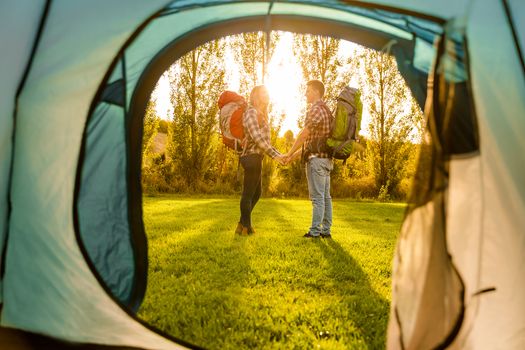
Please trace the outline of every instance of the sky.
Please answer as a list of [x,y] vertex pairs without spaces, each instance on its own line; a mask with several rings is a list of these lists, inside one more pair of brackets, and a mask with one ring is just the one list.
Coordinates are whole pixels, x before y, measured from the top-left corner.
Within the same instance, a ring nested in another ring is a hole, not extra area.
[[[277,43],[272,57],[267,68],[268,73],[264,83],[268,88],[272,105],[271,112],[276,116],[284,114],[285,116],[280,132],[281,135],[288,130],[291,130],[296,136],[299,130],[297,123],[301,109],[305,102],[304,93],[300,87],[302,76],[301,68],[299,62],[299,58],[293,54],[293,34],[289,32],[282,32],[280,39]],[[169,100],[169,83],[165,74],[160,79],[153,94],[157,99],[157,114],[166,120],[170,114],[171,107]],[[232,62],[232,64],[227,64],[226,81],[226,89],[235,91],[239,91],[240,81],[237,65],[234,58],[233,52],[229,50],[225,53],[226,60]],[[348,53],[353,53],[356,44],[347,41],[341,40],[339,55],[348,57]],[[366,125],[366,117],[364,114],[362,125]],[[356,81],[351,81],[350,86],[356,86]]]

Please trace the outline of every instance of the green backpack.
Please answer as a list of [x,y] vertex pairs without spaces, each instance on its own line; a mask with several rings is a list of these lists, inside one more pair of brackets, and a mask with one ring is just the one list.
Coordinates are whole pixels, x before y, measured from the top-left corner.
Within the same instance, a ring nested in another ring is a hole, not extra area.
[[334,122],[330,136],[326,142],[332,151],[333,158],[345,160],[349,157],[352,151],[360,129],[362,113],[361,92],[357,89],[346,86],[338,96]]

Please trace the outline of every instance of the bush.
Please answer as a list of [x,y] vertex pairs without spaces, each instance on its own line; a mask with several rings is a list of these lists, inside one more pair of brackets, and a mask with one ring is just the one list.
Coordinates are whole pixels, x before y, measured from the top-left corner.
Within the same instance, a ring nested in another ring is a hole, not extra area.
[[373,177],[369,176],[370,177],[343,179],[336,181],[332,180],[332,196],[336,198],[370,199],[375,198],[377,190]]
[[169,163],[166,159],[165,154],[154,154],[149,157],[145,157],[143,160],[142,175],[142,188],[144,193],[148,195],[159,193],[175,193],[176,191],[174,185],[174,176]]
[[391,197],[389,193],[388,192],[389,183],[387,180],[387,184],[382,186],[379,191],[377,199],[382,202],[385,202],[390,201]]
[[149,195],[153,194],[162,193],[173,193],[174,191],[172,186],[169,181],[166,181],[166,177],[154,168],[144,168],[142,174],[142,188],[144,193]]
[[240,184],[233,182],[225,182],[219,180],[215,182],[206,182],[208,183],[201,182],[198,184],[195,192],[201,194],[224,195],[235,195],[240,194]]
[[308,197],[308,190],[307,183],[305,177],[304,181],[293,182],[287,181],[289,180],[278,179],[270,187],[268,193],[264,195],[280,198],[295,197]]
[[403,178],[399,184],[397,188],[398,199],[404,201],[408,200],[412,188],[413,180],[412,178]]

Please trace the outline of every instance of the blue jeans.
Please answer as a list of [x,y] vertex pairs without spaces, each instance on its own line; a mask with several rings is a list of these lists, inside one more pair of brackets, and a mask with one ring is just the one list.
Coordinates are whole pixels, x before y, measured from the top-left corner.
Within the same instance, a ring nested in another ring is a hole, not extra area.
[[306,175],[308,183],[309,196],[313,206],[312,219],[312,224],[308,232],[313,236],[317,236],[321,234],[330,234],[330,230],[332,225],[332,199],[330,193],[330,174],[333,168],[333,161],[329,158],[320,158],[314,157],[309,159],[306,165]]

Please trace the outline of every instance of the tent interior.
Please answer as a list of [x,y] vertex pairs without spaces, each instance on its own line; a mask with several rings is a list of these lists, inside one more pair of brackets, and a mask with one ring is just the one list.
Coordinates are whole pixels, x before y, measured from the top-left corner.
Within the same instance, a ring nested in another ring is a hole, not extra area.
[[525,187],[523,180],[525,161],[519,154],[525,143],[518,130],[525,130],[525,87],[523,62],[525,6],[518,1],[449,1],[434,4],[409,1],[184,1],[84,2],[9,0],[0,5],[0,43],[9,50],[2,54],[0,120],[1,209],[0,224],[2,326],[76,343],[163,349],[196,346],[162,333],[136,318],[147,287],[147,241],[142,220],[141,161],[143,117],[151,94],[160,76],[174,61],[201,44],[227,35],[257,31],[269,32],[279,30],[340,38],[377,50],[388,49],[428,120],[430,164],[421,164],[400,236],[394,261],[391,310],[387,347],[392,349],[453,348],[518,348],[525,345],[524,319],[525,297],[518,292],[525,287],[525,279],[518,267],[525,263]]

